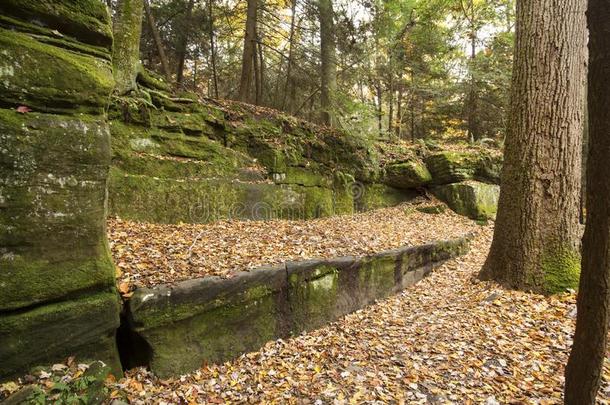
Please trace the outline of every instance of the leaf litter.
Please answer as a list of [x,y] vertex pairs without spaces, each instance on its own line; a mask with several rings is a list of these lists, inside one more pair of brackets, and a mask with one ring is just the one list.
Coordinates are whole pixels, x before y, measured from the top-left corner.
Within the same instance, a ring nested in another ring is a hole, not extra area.
[[[556,404],[562,402],[563,372],[572,342],[576,314],[574,292],[549,297],[505,289],[492,282],[481,282],[475,278],[487,255],[494,225],[478,226],[468,255],[448,261],[419,283],[398,294],[360,310],[322,328],[290,339],[270,341],[261,349],[220,365],[205,365],[190,374],[163,380],[143,368],[128,370],[122,379],[106,379],[111,398],[137,404],[295,403],[302,404],[406,403],[461,404]],[[26,384],[36,384],[44,388],[51,374],[78,375],[79,371],[69,359],[67,367],[56,365],[33,376],[0,385],[0,399]],[[602,383],[597,403],[610,404],[610,362],[606,361],[602,375]]]
[[377,253],[384,250],[430,242],[435,240],[455,238],[476,230],[479,226],[472,221],[446,209],[443,213],[429,214],[421,212],[415,208],[438,206],[439,202],[421,197],[398,206],[349,215],[336,216],[305,221],[291,220],[249,221],[225,220],[207,224],[163,224],[141,223],[114,218],[108,220],[108,236],[117,272],[119,289],[125,297],[136,287],[149,286],[208,276],[231,277],[241,271],[247,271],[260,266],[318,258],[327,258],[352,255],[361,256]]
[[[484,403],[489,405],[501,403],[522,404],[556,404],[562,402],[563,374],[571,346],[575,320],[575,293],[566,293],[550,297],[504,289],[492,282],[477,281],[476,276],[486,257],[493,232],[493,225],[478,228],[468,255],[448,261],[421,282],[396,295],[349,315],[325,327],[291,339],[269,342],[257,352],[249,353],[221,365],[204,365],[197,371],[177,378],[159,379],[144,368],[132,369],[112,387],[116,396],[124,396],[134,404],[254,403],[345,404],[359,403],[460,404]],[[610,364],[606,360],[598,403],[610,403]]]

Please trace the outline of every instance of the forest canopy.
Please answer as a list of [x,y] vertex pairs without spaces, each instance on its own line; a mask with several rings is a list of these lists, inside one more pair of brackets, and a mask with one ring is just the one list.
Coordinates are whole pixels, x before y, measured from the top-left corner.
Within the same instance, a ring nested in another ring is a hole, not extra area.
[[[331,108],[332,124],[351,132],[383,139],[397,137],[411,140],[443,136],[456,136],[473,142],[489,138],[503,140],[511,72],[514,29],[514,0],[342,0],[330,2],[302,0],[285,1],[277,0],[147,0],[140,49],[143,66],[162,75],[180,90],[187,90],[209,98],[238,99],[262,106],[274,108],[313,121],[331,123],[320,117],[320,111]],[[244,37],[248,23],[253,40],[246,41],[250,49],[244,50]],[[326,89],[330,96],[329,107],[323,107]]]

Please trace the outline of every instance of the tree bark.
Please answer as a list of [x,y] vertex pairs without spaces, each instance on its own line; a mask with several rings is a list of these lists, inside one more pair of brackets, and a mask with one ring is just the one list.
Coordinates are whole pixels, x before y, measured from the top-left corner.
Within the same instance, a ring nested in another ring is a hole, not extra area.
[[180,38],[178,50],[178,63],[176,73],[176,84],[178,87],[182,84],[184,76],[184,68],[187,51],[192,15],[194,4],[194,0],[189,0],[185,8],[185,12],[184,25],[180,31]]
[[218,86],[217,72],[216,63],[216,51],[214,29],[213,0],[208,0],[208,7],[209,29],[210,51],[210,55],[212,72],[213,94],[215,99],[219,99]]
[[475,69],[476,49],[476,43],[477,33],[474,27],[471,32],[471,43],[470,66],[470,77],[468,101],[468,134],[471,142],[480,140],[481,138],[478,122],[477,111],[478,98],[476,86],[476,79],[474,69]]
[[590,0],[587,15],[589,30],[589,53],[588,107],[589,141],[587,167],[587,213],[586,226],[583,242],[583,256],[579,292],[577,301],[578,313],[573,346],[566,369],[565,403],[569,405],[583,405],[594,404],[600,384],[602,367],[605,355],[609,316],[608,309],[610,298],[610,198],[610,181],[610,161],[608,157],[610,150],[610,117],[607,112],[610,101],[610,83],[607,78],[610,67],[610,43],[608,39],[608,25],[610,21],[610,8],[607,0]]
[[247,0],[247,15],[245,31],[244,46],[242,57],[242,63],[241,76],[238,95],[238,99],[242,101],[250,101],[251,92],[250,91],[254,67],[253,62],[255,57],[256,47],[256,36],[257,14],[257,0]]
[[509,120],[501,179],[501,189],[494,235],[489,255],[480,274],[481,279],[493,279],[509,287],[551,293],[576,287],[580,267],[578,210],[579,204],[581,152],[586,51],[585,0],[518,0],[517,5],[517,19],[515,53]]
[[141,33],[143,10],[143,5],[142,0],[119,0],[117,4],[116,17],[113,26],[114,43],[113,46],[113,71],[116,84],[114,89],[120,94],[124,94],[136,88],[136,79],[139,60],[139,48]]
[[164,75],[167,81],[171,83],[171,76],[168,59],[165,52],[158,29],[157,28],[153,14],[148,0],[143,0],[145,10],[149,26],[153,35],[153,37],[161,63]]
[[320,99],[321,115],[321,122],[329,126],[333,126],[333,100],[336,89],[336,58],[334,20],[334,14],[332,0],[318,0],[318,7],[320,27],[321,73],[321,95]]
[[291,18],[289,38],[288,47],[289,47],[288,52],[287,64],[286,73],[286,80],[284,88],[283,96],[281,105],[283,110],[285,109],[290,113],[294,107],[292,101],[288,106],[286,105],[288,97],[289,90],[289,86],[293,84],[292,76],[293,50],[293,44],[295,36],[296,14],[296,10],[297,0],[293,0],[291,7]]

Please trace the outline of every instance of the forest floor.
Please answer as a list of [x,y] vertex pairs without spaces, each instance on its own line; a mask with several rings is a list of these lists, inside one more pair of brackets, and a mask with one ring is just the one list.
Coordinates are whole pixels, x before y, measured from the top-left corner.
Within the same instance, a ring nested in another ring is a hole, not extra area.
[[[315,404],[388,403],[479,404],[519,403],[552,404],[562,402],[563,369],[569,355],[576,314],[575,293],[566,293],[551,297],[506,290],[491,282],[479,282],[476,276],[485,259],[493,233],[493,224],[476,227],[471,249],[467,255],[448,261],[419,283],[396,295],[349,315],[325,327],[291,339],[271,341],[259,350],[221,365],[206,365],[194,372],[174,379],[159,379],[143,368],[127,371],[124,378],[105,381],[112,397],[139,404],[252,403],[292,403]],[[74,364],[54,366],[50,372],[32,378],[42,387],[51,387],[49,374],[60,373],[69,381],[75,373],[82,374]],[[610,404],[610,362],[606,362],[598,402]]]
[[[567,293],[551,297],[505,290],[494,283],[477,281],[475,277],[484,261],[491,241],[493,226],[479,227],[470,252],[464,256],[447,262],[430,276],[402,293],[349,315],[323,328],[292,339],[270,342],[260,350],[221,365],[211,365],[177,379],[161,380],[142,368],[127,372],[126,377],[111,385],[115,396],[126,395],[132,403],[222,403],[227,402],[326,403],[485,403],[489,405],[501,403],[562,403],[563,369],[568,357],[576,315],[575,294]],[[606,362],[599,402],[610,402],[610,365]]]
[[[453,212],[437,201],[421,197],[398,206],[349,215],[336,216],[305,221],[296,220],[247,221],[227,220],[204,224],[160,224],[140,223],[113,218],[108,221],[108,236],[114,260],[117,265],[117,278],[120,292],[127,298],[134,287],[149,286],[208,276],[232,277],[240,271],[246,271],[263,265],[278,264],[283,262],[344,256],[362,256],[400,247],[418,245],[433,241],[456,238],[477,230],[479,226],[470,220]],[[444,212],[431,214],[419,211],[424,208],[442,207]]]

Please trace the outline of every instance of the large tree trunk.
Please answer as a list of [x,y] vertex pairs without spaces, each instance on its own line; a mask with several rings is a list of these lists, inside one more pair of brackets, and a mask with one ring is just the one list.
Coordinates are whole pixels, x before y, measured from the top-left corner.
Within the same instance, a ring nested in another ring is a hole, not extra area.
[[114,43],[113,44],[113,71],[116,83],[115,89],[120,94],[124,94],[136,88],[136,79],[139,60],[139,49],[143,11],[143,5],[142,0],[118,0],[116,11],[116,17],[113,26]]
[[242,58],[242,66],[239,90],[238,99],[242,101],[250,101],[250,91],[254,67],[253,62],[255,57],[256,47],[257,6],[257,0],[247,0],[247,15],[245,31],[244,46]]
[[565,404],[583,405],[594,404],[600,384],[601,372],[604,361],[609,318],[608,309],[610,297],[610,198],[610,162],[608,155],[610,148],[610,117],[607,112],[610,101],[610,83],[607,78],[610,67],[610,43],[608,39],[608,25],[610,21],[610,9],[606,0],[589,0],[588,18],[589,30],[589,74],[588,89],[589,143],[587,167],[587,213],[585,234],[583,240],[583,250],[582,271],[577,304],[578,312],[573,348],[566,369]]
[[515,54],[509,121],[501,181],[501,190],[493,240],[489,255],[480,275],[482,279],[494,279],[510,287],[549,293],[576,287],[580,267],[578,209],[579,205],[581,152],[586,48],[585,0],[518,0],[517,5],[517,20]]
[[318,0],[318,7],[320,27],[321,65],[321,95],[320,99],[321,113],[321,122],[332,127],[333,124],[333,100],[336,87],[336,55],[334,25],[334,14],[332,0]]
[[185,10],[184,25],[180,31],[180,40],[178,50],[178,63],[176,73],[176,83],[178,87],[182,84],[184,76],[184,67],[186,58],[188,43],[189,35],[191,27],[192,12],[194,5],[194,0],[189,0],[186,5]]
[[158,29],[157,28],[153,14],[148,0],[143,0],[145,10],[150,30],[151,30],[155,44],[157,48],[158,55],[160,59],[164,75],[167,81],[171,83],[171,76],[168,59],[165,52]]

